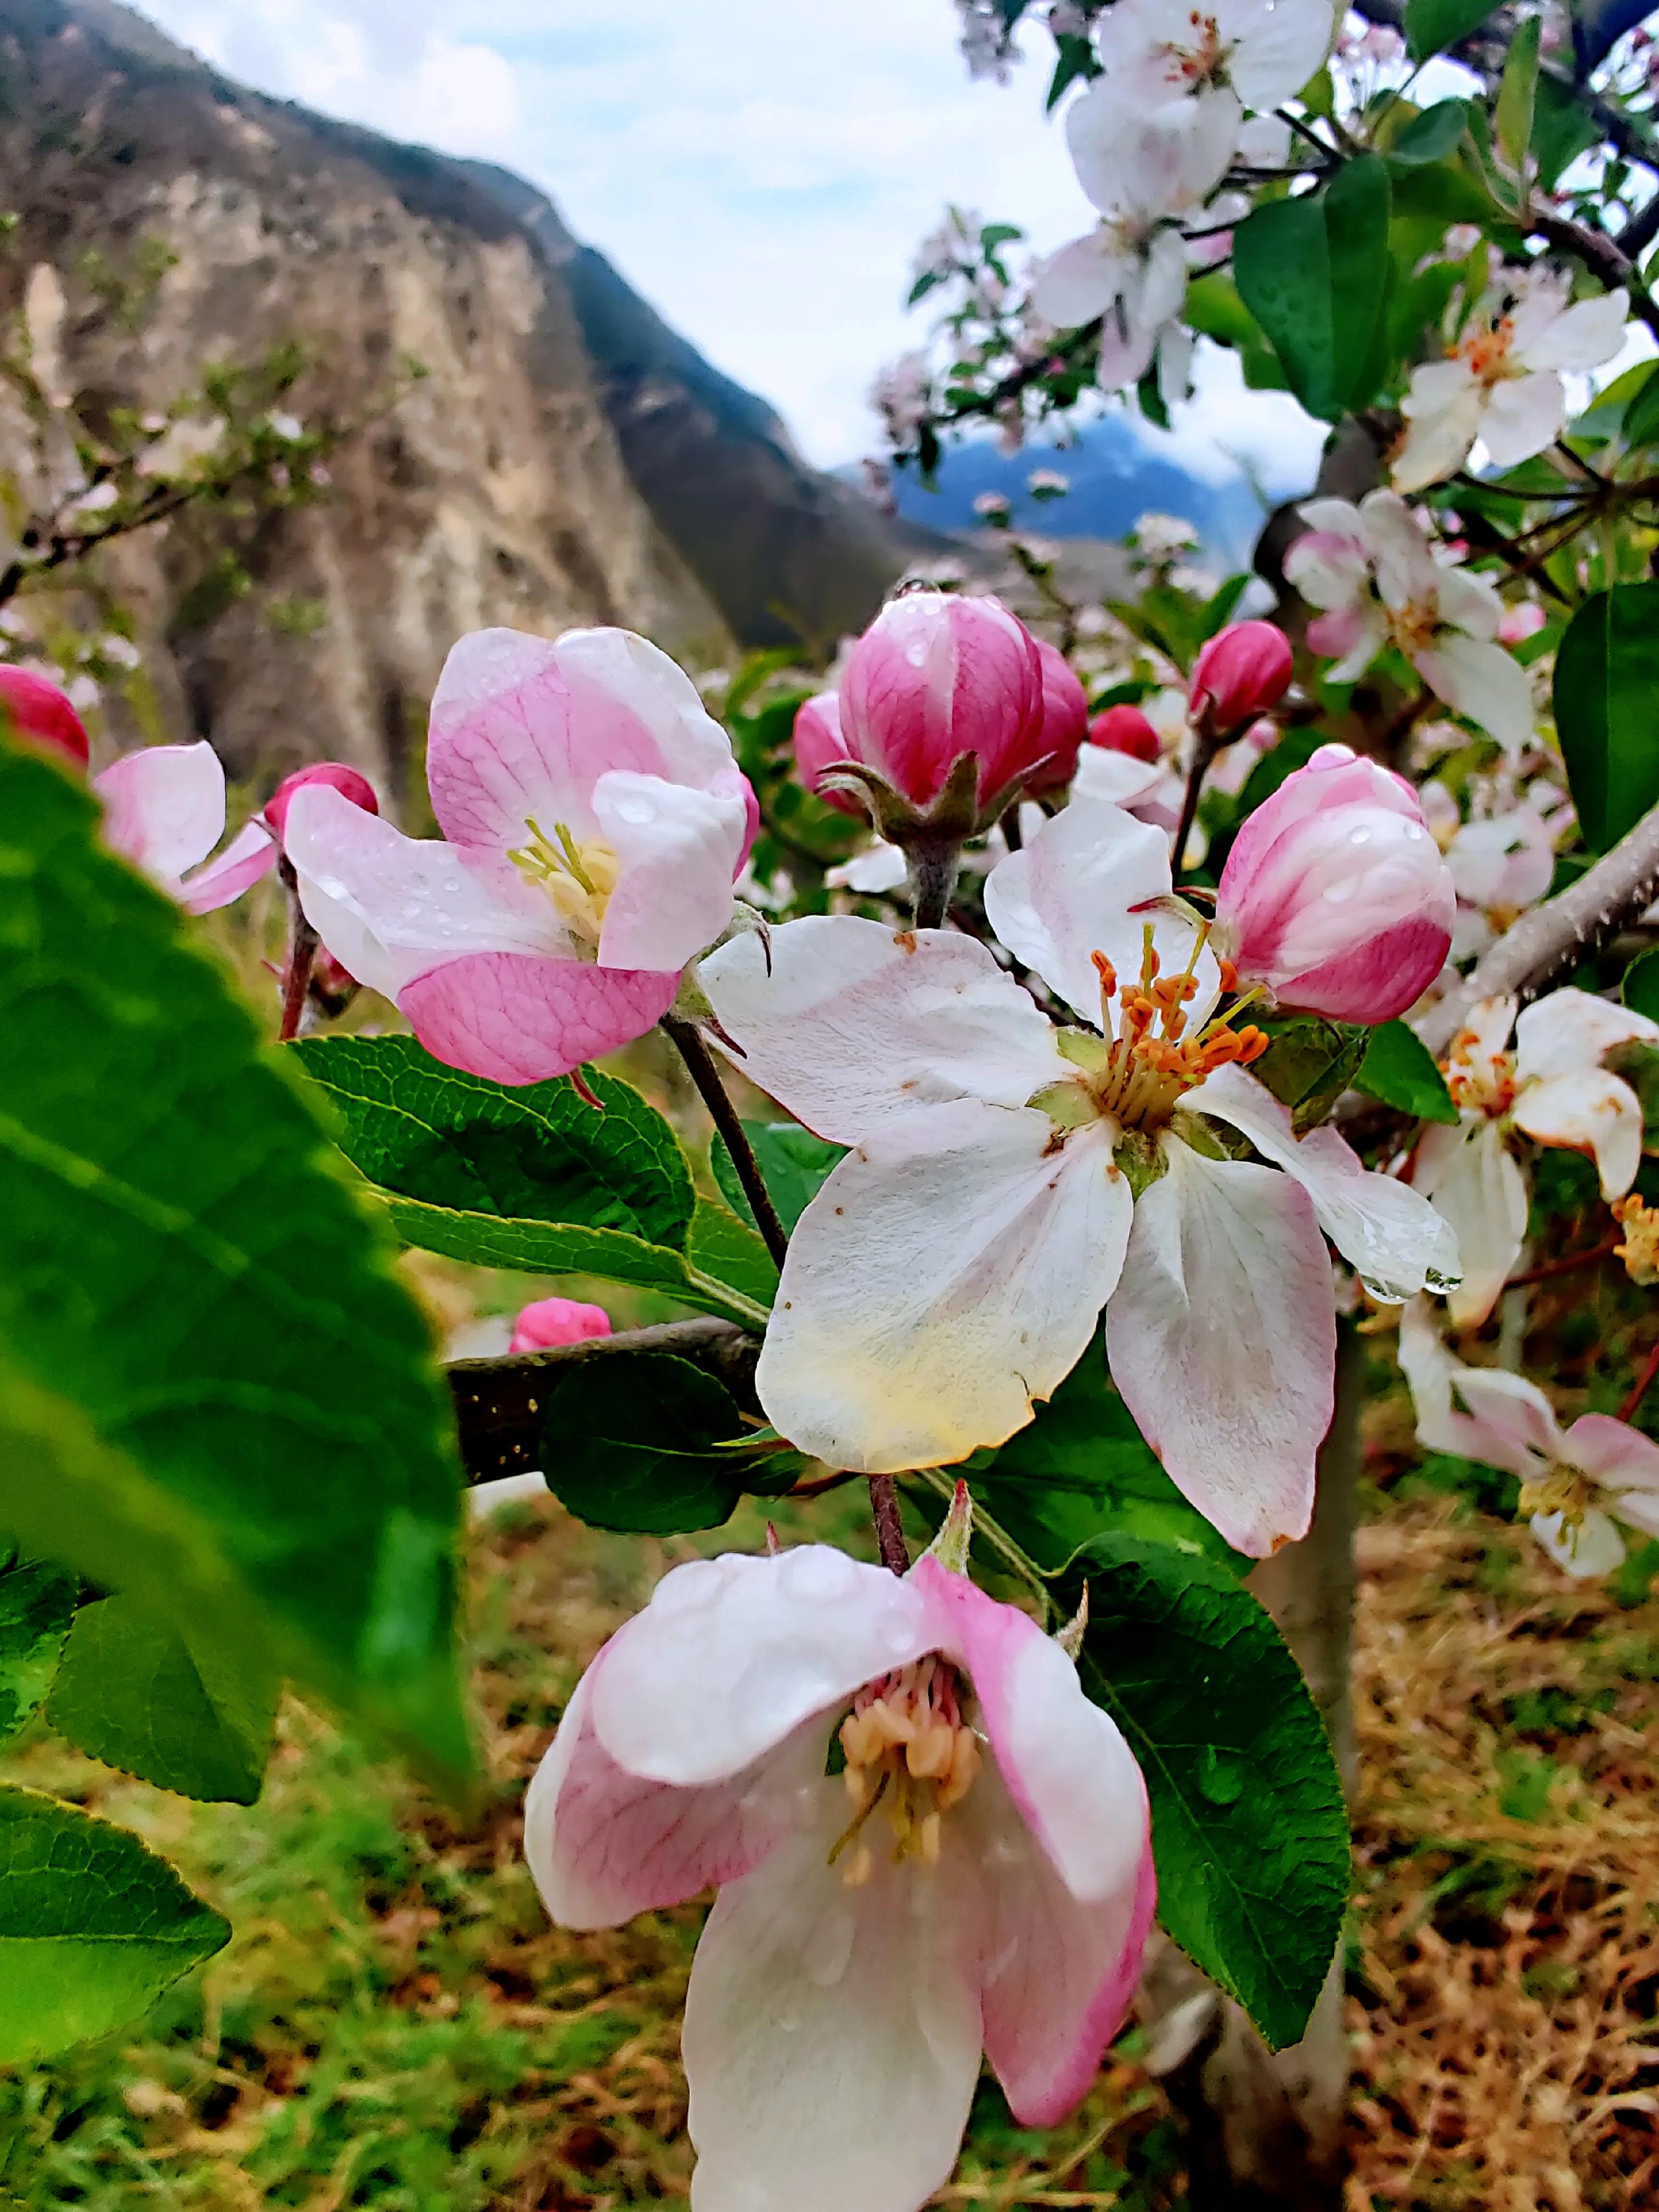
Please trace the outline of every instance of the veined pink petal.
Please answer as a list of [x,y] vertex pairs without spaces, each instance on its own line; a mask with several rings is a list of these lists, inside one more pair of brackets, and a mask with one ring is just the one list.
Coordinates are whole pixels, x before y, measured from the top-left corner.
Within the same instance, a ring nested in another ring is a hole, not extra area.
[[225,777],[213,746],[204,741],[194,744],[150,746],[125,755],[92,781],[106,807],[102,832],[105,844],[167,887],[174,890],[184,872],[205,858],[223,834],[226,815]]
[[1437,1125],[1425,1128],[1412,1168],[1411,1182],[1448,1222],[1456,1239],[1462,1271],[1460,1286],[1448,1296],[1448,1310],[1458,1328],[1478,1326],[1489,1314],[1514,1267],[1524,1237],[1528,1208],[1527,1187],[1498,1124],[1483,1115],[1465,1114],[1455,1127]]
[[748,817],[738,777],[720,794],[630,771],[607,771],[594,786],[590,799],[597,826],[621,863],[621,873],[605,908],[599,944],[599,962],[607,968],[679,970],[720,935],[732,917],[732,885],[747,842]]
[[1115,1166],[1105,1122],[1075,1131],[1059,1149],[1047,1114],[963,1099],[879,1127],[843,1160],[801,1217],[792,1239],[756,1380],[767,1417],[793,1443],[835,1467],[875,1474],[957,1462],[1021,1428],[1084,1353],[1122,1260],[1132,1203],[1127,1182]]
[[1470,1455],[1507,1468],[1523,1480],[1544,1475],[1565,1455],[1565,1443],[1552,1406],[1545,1393],[1528,1378],[1501,1369],[1459,1367],[1454,1377],[1454,1393],[1468,1407],[1472,1425],[1466,1447]]
[[1334,955],[1326,961],[1286,977],[1275,993],[1282,1006],[1313,1009],[1330,1020],[1372,1024],[1394,1019],[1409,1010],[1438,975],[1450,950],[1453,929],[1437,916],[1404,921],[1380,932],[1352,953]]
[[245,824],[224,851],[182,883],[179,896],[186,909],[198,915],[216,910],[234,901],[276,866],[277,853],[276,842],[257,818]]
[[471,953],[440,963],[402,986],[396,999],[426,1049],[440,1060],[503,1084],[520,1085],[550,1079],[606,1054],[646,1034],[672,1006],[678,988],[678,974],[600,967],[569,958],[506,951]]
[[1107,1340],[1114,1376],[1135,1420],[1179,1488],[1236,1548],[1259,1557],[1306,1533],[1313,1508],[1315,1455],[1331,1419],[1335,1342],[1328,1263],[1310,1198],[1297,1182],[1275,1170],[1205,1158],[1176,1139],[1164,1140],[1168,1171],[1139,1198],[1121,1282],[1107,1306]]
[[1624,1195],[1634,1181],[1641,1160],[1644,1120],[1642,1103],[1630,1086],[1617,1076],[1594,1066],[1524,1084],[1517,1092],[1513,1109],[1515,1124],[1538,1141],[1587,1153],[1596,1163],[1603,1197],[1610,1199]]
[[682,2041],[690,2094],[689,2128],[698,2154],[692,2202],[706,2212],[915,2212],[950,2176],[979,2073],[981,2043],[975,1869],[947,1820],[940,1864],[924,1880],[878,1849],[868,1884],[849,1892],[828,1853],[848,1813],[840,1784],[820,1777],[806,1794],[817,1816],[745,1877],[720,1892],[694,1961]]
[[740,1050],[732,1060],[744,1074],[824,1138],[846,1144],[930,1107],[966,1097],[1016,1108],[1069,1071],[1056,1048],[1052,1024],[983,945],[956,932],[896,932],[885,924],[850,916],[810,916],[770,931],[769,947],[754,933],[735,938],[699,963],[697,975],[725,1031]]
[[1574,1422],[1565,1434],[1566,1452],[1571,1462],[1613,1490],[1659,1493],[1659,1444],[1626,1423],[1603,1414],[1585,1414]]

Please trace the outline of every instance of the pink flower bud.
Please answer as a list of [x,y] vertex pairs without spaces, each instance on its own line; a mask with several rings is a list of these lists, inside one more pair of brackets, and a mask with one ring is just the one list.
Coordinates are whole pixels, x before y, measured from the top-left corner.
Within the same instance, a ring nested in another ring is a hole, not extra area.
[[801,784],[834,808],[862,818],[866,811],[855,795],[830,789],[819,791],[817,779],[823,771],[849,758],[841,732],[838,695],[832,691],[817,695],[805,702],[798,711],[793,729],[793,744],[797,774]]
[[512,1353],[521,1353],[610,1336],[612,1324],[607,1313],[600,1307],[555,1296],[526,1305],[518,1315],[509,1347]]
[[1209,737],[1223,740],[1278,703],[1290,684],[1294,659],[1285,634],[1272,623],[1253,620],[1229,625],[1201,648],[1193,670],[1188,695],[1189,712],[1194,725]]
[[1031,795],[1060,791],[1069,782],[1075,772],[1079,753],[1088,730],[1087,700],[1082,684],[1062,653],[1046,640],[1035,639],[1042,672],[1042,719],[1041,750],[1051,757],[1028,780],[1026,789]]
[[1536,601],[1524,601],[1506,607],[1499,622],[1497,635],[1499,642],[1508,647],[1522,642],[1545,627],[1547,618],[1544,610]]
[[371,814],[379,814],[378,799],[369,781],[356,769],[340,763],[325,762],[311,765],[291,775],[280,784],[264,810],[265,823],[279,840],[283,836],[289,808],[295,793],[302,788],[320,784],[336,789],[354,805]]
[[0,665],[0,705],[13,730],[62,754],[78,768],[86,769],[89,757],[89,740],[82,720],[64,692],[49,680],[16,666]]
[[1426,825],[1415,791],[1403,779],[1342,745],[1327,744],[1248,817],[1234,842],[1217,892],[1218,950],[1225,950],[1243,981],[1266,983],[1279,1003],[1342,1021],[1375,1024],[1394,1018],[1412,1005],[1441,970],[1450,944],[1456,902],[1451,876]]
[[1103,749],[1121,752],[1151,764],[1161,759],[1162,745],[1156,728],[1139,708],[1124,702],[1103,710],[1089,722],[1089,742]]
[[890,603],[851,650],[840,696],[841,733],[849,753],[921,809],[936,799],[956,758],[968,753],[978,759],[977,796],[981,805],[1039,762],[1046,750],[1042,665],[1036,641],[1020,622],[994,598],[954,595],[929,589],[906,592]]

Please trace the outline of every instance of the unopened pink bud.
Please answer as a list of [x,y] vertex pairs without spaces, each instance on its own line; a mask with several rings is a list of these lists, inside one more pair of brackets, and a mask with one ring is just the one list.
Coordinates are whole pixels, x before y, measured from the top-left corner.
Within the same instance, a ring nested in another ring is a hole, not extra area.
[[1162,746],[1157,730],[1139,708],[1121,702],[1096,715],[1089,724],[1089,742],[1103,749],[1121,752],[1150,764],[1161,759]]
[[1252,620],[1232,624],[1220,631],[1202,647],[1193,669],[1188,694],[1189,714],[1194,725],[1210,737],[1223,740],[1277,704],[1290,684],[1293,664],[1292,650],[1284,632],[1269,622]]
[[0,665],[0,707],[14,731],[58,752],[84,770],[89,761],[89,738],[80,717],[64,691],[47,679],[14,665]]
[[1506,607],[1498,624],[1498,639],[1504,646],[1511,647],[1522,642],[1545,627],[1547,618],[1542,607],[1536,601],[1525,601]]
[[850,758],[842,737],[838,696],[834,691],[819,694],[806,701],[797,712],[793,730],[793,744],[797,774],[801,784],[837,810],[862,817],[867,812],[855,795],[830,789],[819,790],[818,777],[826,770]]
[[555,1296],[525,1306],[517,1316],[509,1349],[514,1353],[522,1353],[610,1336],[612,1327],[608,1313],[598,1306]]
[[927,589],[906,592],[890,603],[851,650],[840,696],[841,733],[849,753],[921,809],[937,798],[957,757],[969,753],[978,761],[976,792],[981,805],[1040,763],[1045,751],[1042,665],[1036,640],[995,598],[963,596]]
[[1233,843],[1217,893],[1218,940],[1244,981],[1266,984],[1279,1003],[1337,1020],[1374,1024],[1394,1018],[1413,1005],[1440,971],[1449,947],[1456,904],[1453,881],[1409,783],[1343,745],[1328,744],[1249,817]]
[[283,836],[289,807],[295,793],[301,788],[322,784],[337,790],[354,805],[372,814],[379,814],[378,799],[371,784],[359,771],[341,763],[325,762],[311,765],[291,775],[280,784],[264,810],[265,823],[279,841]]
[[1027,781],[1026,790],[1032,795],[1060,791],[1070,782],[1075,772],[1080,747],[1088,732],[1087,699],[1080,681],[1060,650],[1044,639],[1035,639],[1041,665],[1042,702],[1042,749],[1048,757]]

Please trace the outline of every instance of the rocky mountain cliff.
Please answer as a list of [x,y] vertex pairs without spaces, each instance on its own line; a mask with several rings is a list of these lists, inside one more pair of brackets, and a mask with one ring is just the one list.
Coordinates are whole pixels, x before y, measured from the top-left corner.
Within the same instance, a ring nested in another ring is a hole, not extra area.
[[[846,485],[805,468],[769,408],[721,376],[663,325],[600,256],[577,244],[544,197],[507,173],[399,144],[232,85],[112,0],[0,0],[0,209],[16,219],[0,272],[0,313],[22,312],[86,419],[164,407],[216,362],[252,363],[293,341],[307,363],[290,404],[301,417],[362,424],[335,455],[327,498],[259,520],[237,555],[252,588],[217,595],[200,586],[213,547],[192,519],[149,530],[101,555],[106,579],[133,617],[167,727],[210,735],[233,769],[251,775],[323,754],[352,759],[400,795],[428,695],[453,639],[487,622],[544,630],[609,620],[635,626],[695,664],[728,657],[735,642],[823,641],[866,617],[903,562],[903,544]],[[0,475],[22,471],[0,427]]]

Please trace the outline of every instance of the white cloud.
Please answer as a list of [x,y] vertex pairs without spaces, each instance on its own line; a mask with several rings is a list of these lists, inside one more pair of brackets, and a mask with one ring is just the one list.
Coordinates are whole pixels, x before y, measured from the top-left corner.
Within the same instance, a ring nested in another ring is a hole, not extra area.
[[[1035,250],[1050,250],[1091,220],[1055,126],[1042,116],[1042,66],[1036,51],[1009,89],[967,80],[949,0],[640,0],[602,15],[586,0],[143,0],[144,13],[234,76],[399,137],[511,166],[550,194],[575,232],[605,251],[655,307],[719,366],[776,404],[812,459],[834,464],[874,447],[866,395],[877,367],[916,339],[902,306],[912,251],[949,199],[1023,225]],[[1201,434],[1182,422],[1176,434],[1210,453],[1242,443],[1282,452],[1306,436],[1225,372],[1206,371]]]

